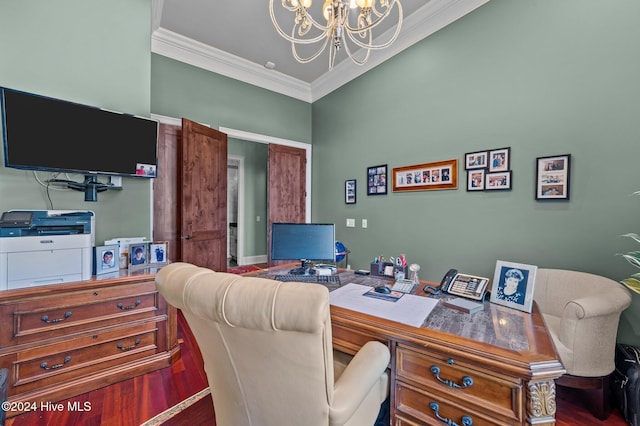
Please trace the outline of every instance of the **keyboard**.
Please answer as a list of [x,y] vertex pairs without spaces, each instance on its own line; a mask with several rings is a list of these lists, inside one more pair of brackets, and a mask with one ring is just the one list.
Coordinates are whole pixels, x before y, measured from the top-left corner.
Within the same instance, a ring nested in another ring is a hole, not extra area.
[[292,282],[315,283],[325,285],[330,291],[340,286],[341,284],[340,277],[337,275],[305,275],[285,274],[275,275],[274,279],[278,281],[287,282]]

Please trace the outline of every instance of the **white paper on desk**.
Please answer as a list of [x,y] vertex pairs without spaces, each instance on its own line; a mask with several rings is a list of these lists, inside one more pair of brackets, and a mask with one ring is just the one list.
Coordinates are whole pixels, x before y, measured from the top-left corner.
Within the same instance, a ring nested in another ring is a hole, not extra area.
[[430,298],[406,294],[401,298],[395,302],[368,297],[362,295],[373,288],[372,287],[350,283],[330,292],[330,304],[336,306],[409,325],[416,327],[421,327],[426,318],[436,306],[438,301]]

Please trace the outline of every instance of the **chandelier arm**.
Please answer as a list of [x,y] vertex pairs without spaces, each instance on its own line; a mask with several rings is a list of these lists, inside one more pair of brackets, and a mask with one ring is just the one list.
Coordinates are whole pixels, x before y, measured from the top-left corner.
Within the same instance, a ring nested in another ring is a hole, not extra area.
[[313,54],[307,58],[303,58],[299,56],[295,47],[295,43],[292,42],[291,45],[292,53],[294,57],[298,62],[303,63],[307,63],[312,61],[318,57],[325,49],[327,45],[329,39],[325,37],[325,40],[321,47]]
[[[401,28],[402,20],[399,20],[398,24],[395,31],[393,35],[389,40],[384,43],[376,45],[364,43],[357,39],[354,33],[358,32],[346,32],[350,40],[356,45],[362,48],[369,49],[377,50],[386,48],[394,42],[397,38],[399,34]],[[371,31],[369,31],[369,38],[371,44]]]
[[[346,39],[342,42],[345,48],[345,51],[348,56],[355,64],[360,66],[365,64],[368,60],[370,55],[371,49],[365,47],[366,53],[363,59],[360,60],[356,58],[354,52],[353,54],[349,48],[349,44]],[[368,33],[368,43],[371,44],[372,40],[372,34],[370,30]],[[353,35],[348,33],[349,40],[354,41]]]
[[[321,40],[327,36],[323,33],[328,29],[322,27],[317,28],[324,32],[316,37],[309,39],[302,39],[296,38],[284,32],[278,23],[273,12],[273,1],[275,0],[270,0],[270,8],[269,10],[271,19],[278,33],[284,38],[288,41],[299,44],[310,44],[315,43]],[[293,33],[297,27],[294,25],[292,32]],[[307,17],[311,15],[306,14]]]
[[400,3],[396,1],[392,6],[388,7],[384,13],[380,15],[377,15],[375,20],[370,24],[366,26],[358,28],[359,27],[351,27],[348,22],[349,21],[345,22],[345,29],[349,32],[362,32],[374,28],[387,18],[393,9],[393,5],[397,5],[398,15],[398,25],[399,27],[403,20],[402,7]]

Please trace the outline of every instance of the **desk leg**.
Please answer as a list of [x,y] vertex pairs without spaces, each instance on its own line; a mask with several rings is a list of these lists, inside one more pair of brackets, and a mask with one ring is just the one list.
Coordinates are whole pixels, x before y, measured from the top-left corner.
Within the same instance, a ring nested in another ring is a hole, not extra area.
[[539,381],[532,381],[527,384],[527,411],[528,423],[532,425],[555,425],[556,403],[556,388],[554,380],[543,380]]

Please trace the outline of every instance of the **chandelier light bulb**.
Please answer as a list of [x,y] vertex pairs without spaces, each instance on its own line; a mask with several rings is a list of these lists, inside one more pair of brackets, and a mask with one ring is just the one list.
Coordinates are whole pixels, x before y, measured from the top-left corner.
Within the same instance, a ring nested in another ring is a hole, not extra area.
[[373,7],[374,1],[375,0],[355,0],[356,3],[358,7],[363,8],[369,8]]

